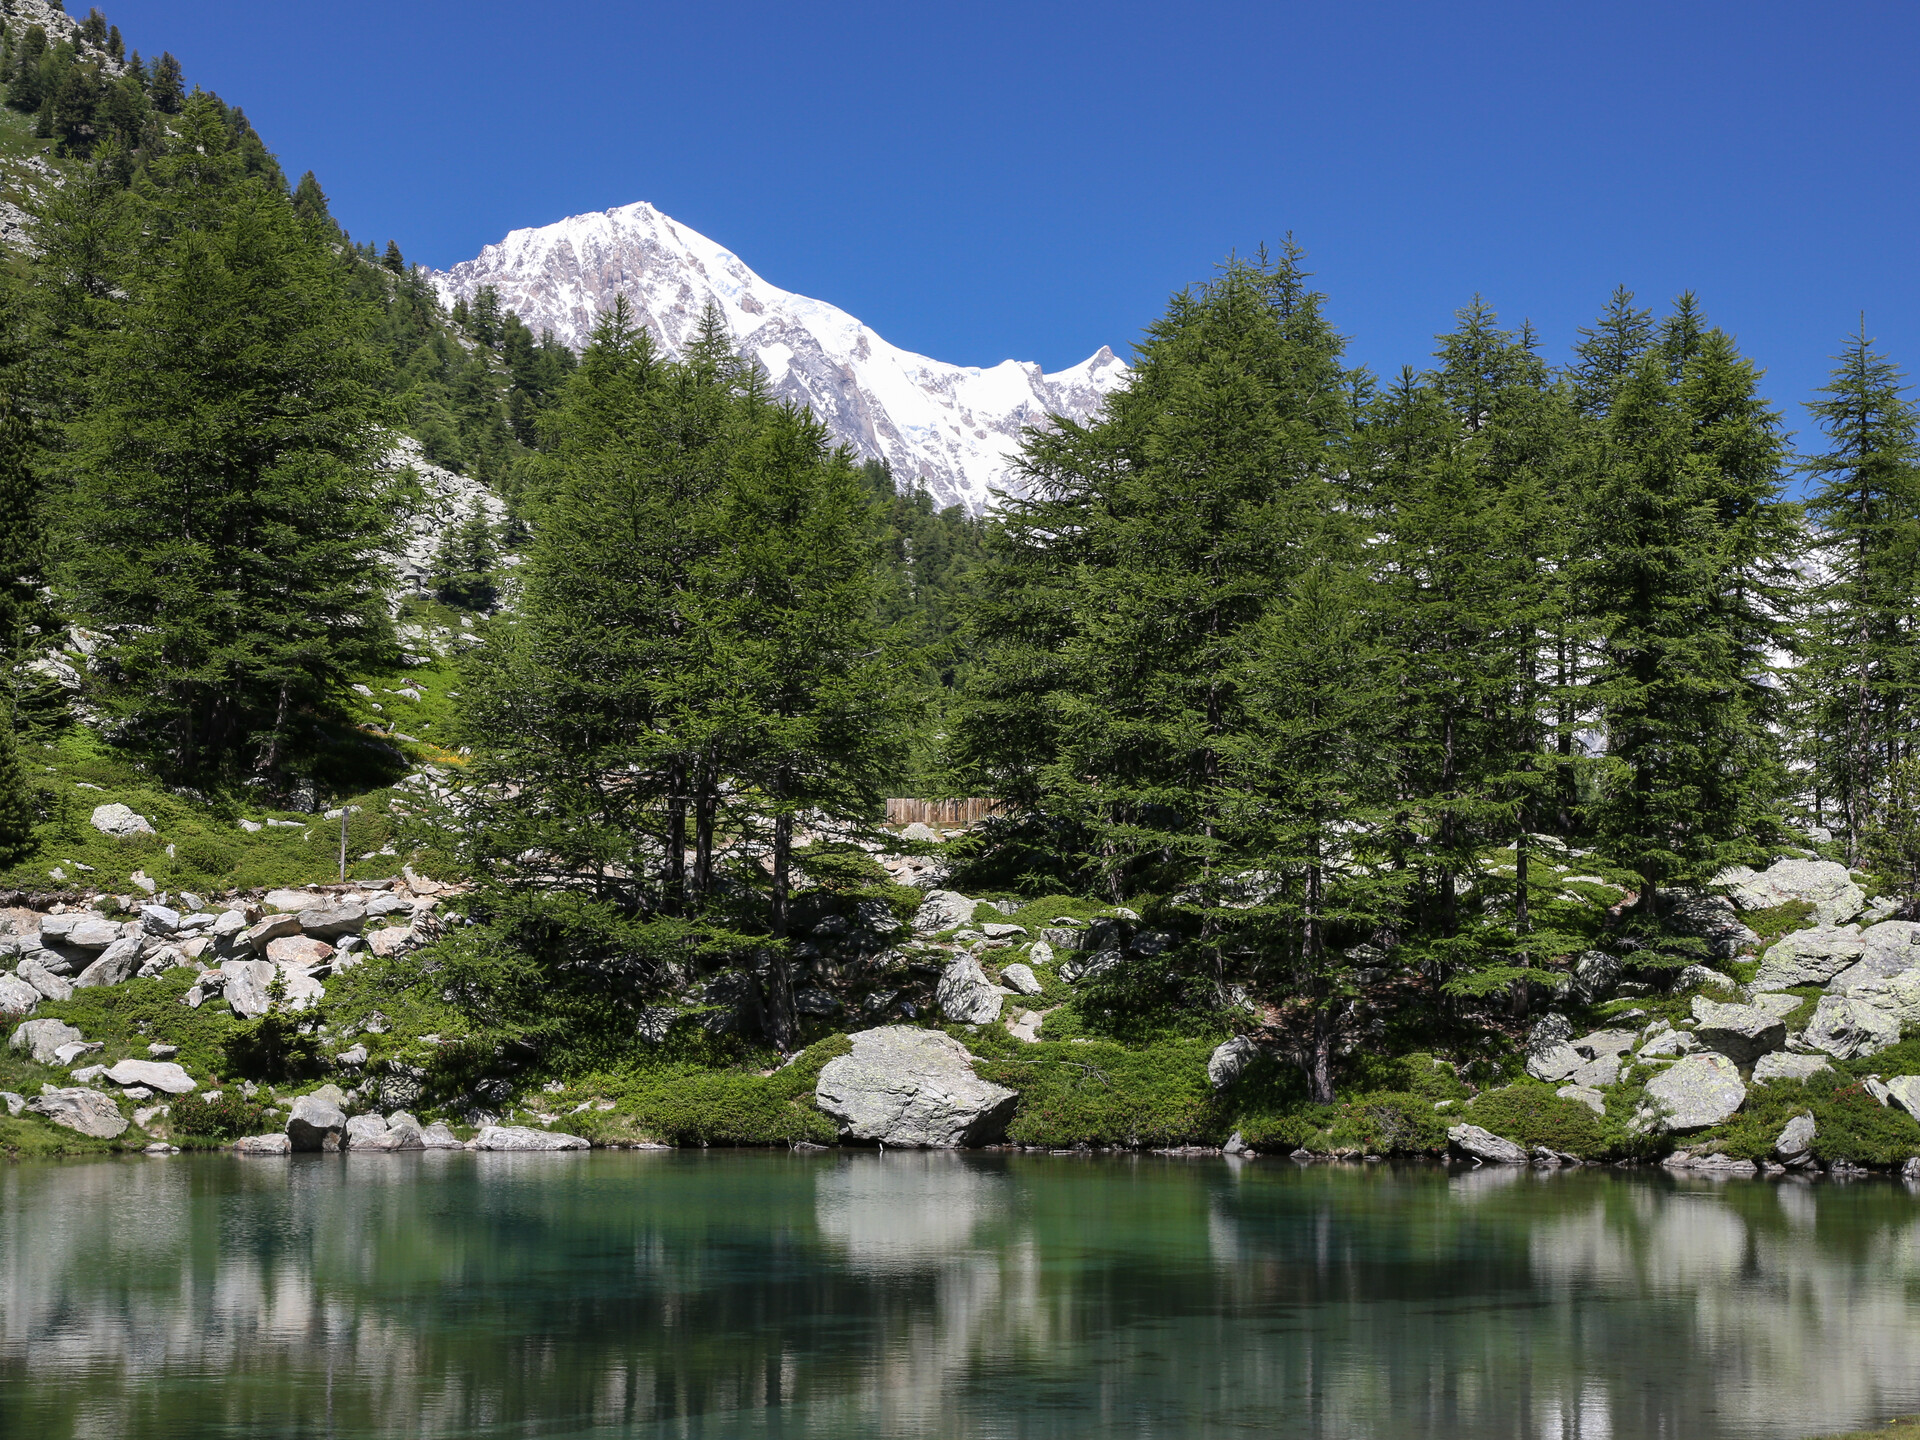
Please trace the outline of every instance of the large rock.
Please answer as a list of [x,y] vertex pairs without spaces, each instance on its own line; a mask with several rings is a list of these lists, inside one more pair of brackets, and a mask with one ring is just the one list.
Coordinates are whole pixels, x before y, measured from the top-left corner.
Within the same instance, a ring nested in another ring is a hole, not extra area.
[[1895,1076],[1884,1083],[1891,1099],[1916,1120],[1920,1120],[1920,1076],[1912,1075]]
[[509,1126],[485,1126],[477,1133],[473,1148],[485,1151],[565,1151],[590,1149],[590,1141],[570,1134]]
[[75,989],[117,985],[131,978],[139,971],[141,963],[141,944],[138,939],[129,937],[118,940],[106,948],[73,982]]
[[36,987],[15,975],[0,973],[0,1015],[11,1017],[22,1017],[31,1014],[43,997]]
[[105,1071],[105,1077],[114,1084],[124,1087],[141,1086],[173,1095],[190,1093],[197,1088],[196,1083],[178,1063],[147,1060],[123,1059]]
[[91,817],[91,823],[95,829],[106,835],[118,838],[126,838],[138,835],[151,835],[156,833],[146,818],[136,813],[127,806],[119,803],[109,803],[95,808]]
[[889,1025],[851,1035],[852,1053],[834,1058],[823,1068],[816,1086],[816,1103],[839,1123],[842,1137],[902,1148],[944,1148],[991,1143],[1001,1138],[1019,1097],[1014,1091],[980,1080],[972,1070],[972,1056],[959,1041],[941,1032]]
[[1866,945],[1857,926],[1823,927],[1794,932],[1784,937],[1767,950],[1753,982],[1754,989],[1769,990],[1824,983],[1859,961],[1865,953]]
[[85,1087],[48,1088],[40,1097],[29,1101],[26,1108],[58,1125],[97,1139],[115,1139],[129,1128],[129,1122],[121,1113],[115,1100],[106,1094]]
[[1886,976],[1865,977],[1842,993],[1839,989],[1839,980],[1834,983],[1833,992],[1858,1000],[1888,1014],[1904,1026],[1920,1025],[1920,970],[1907,970]]
[[226,977],[224,994],[234,1012],[244,1018],[254,1018],[266,1014],[271,1005],[271,990],[277,979],[284,987],[283,1009],[290,1011],[302,1011],[325,995],[324,987],[305,966],[260,960],[227,960],[218,969]]
[[1610,1086],[1618,1082],[1622,1062],[1618,1054],[1601,1055],[1581,1065],[1566,1078],[1573,1086],[1590,1089]]
[[970,922],[976,909],[982,902],[971,899],[957,892],[936,889],[928,892],[914,916],[913,927],[917,933],[928,934],[952,928]]
[[463,1149],[464,1145],[444,1122],[435,1122],[422,1130],[420,1136],[423,1149]]
[[302,1151],[339,1150],[347,1123],[344,1108],[345,1096],[336,1086],[324,1085],[315,1091],[294,1100],[285,1129],[294,1149]]
[[1607,1029],[1592,1032],[1569,1041],[1572,1048],[1588,1059],[1624,1055],[1632,1049],[1638,1032],[1621,1029]]
[[[123,938],[123,929],[119,924],[94,915],[87,915],[78,918],[63,934],[55,937],[71,948],[94,951],[104,950]],[[43,939],[48,934],[43,927]]]
[[1858,915],[1865,905],[1865,893],[1854,883],[1845,866],[1835,862],[1816,860],[1783,859],[1758,874],[1747,867],[1734,867],[1716,876],[1715,883],[1721,886],[1733,904],[1742,910],[1765,909],[1796,901],[1812,903],[1815,907],[1814,921],[1821,926],[1836,926]]
[[1692,1015],[1697,1022],[1696,1037],[1707,1049],[1726,1055],[1740,1065],[1749,1065],[1761,1056],[1781,1048],[1785,1042],[1785,1025],[1781,1017],[1770,1010],[1754,1005],[1722,1004],[1697,995],[1692,1002]]
[[1558,1088],[1555,1093],[1559,1098],[1572,1100],[1585,1105],[1597,1115],[1605,1115],[1605,1097],[1600,1090],[1577,1084],[1568,1084]]
[[1022,963],[1013,963],[1002,968],[1001,980],[1004,985],[1025,996],[1034,996],[1042,993],[1042,985],[1028,964]]
[[1795,1164],[1811,1159],[1811,1146],[1817,1132],[1815,1120],[1811,1113],[1804,1113],[1791,1117],[1774,1143],[1774,1152],[1784,1163]]
[[1887,981],[1906,975],[1920,976],[1920,924],[1903,921],[1887,921],[1862,931],[1863,954],[1855,963],[1834,977],[1829,987],[1831,994],[1858,995],[1865,991],[1882,989]]
[[265,953],[272,941],[287,937],[298,936],[301,932],[298,914],[278,914],[268,916],[246,931],[241,942],[259,953]]
[[296,914],[302,911],[325,904],[331,898],[311,891],[286,889],[276,889],[268,892],[261,903],[263,908],[269,912]]
[[328,903],[302,910],[297,916],[301,930],[307,935],[319,939],[332,939],[349,934],[358,934],[367,917],[366,907],[355,899],[336,899]]
[[1739,919],[1734,905],[1726,896],[1695,891],[1680,891],[1670,895],[1670,918],[1675,927],[1684,933],[1698,936],[1706,942],[1711,955],[1719,959],[1729,959],[1758,947],[1760,937]]
[[376,1114],[354,1116],[347,1122],[342,1141],[342,1148],[349,1150],[388,1150],[393,1148],[388,1139],[388,1124],[384,1118]]
[[232,1148],[237,1154],[257,1156],[284,1156],[291,1153],[293,1146],[289,1137],[284,1133],[246,1137],[236,1141]]
[[1714,1052],[1686,1056],[1649,1082],[1645,1092],[1654,1109],[1653,1119],[1663,1128],[1675,1131],[1698,1129],[1722,1123],[1738,1111],[1747,1095],[1734,1061]]
[[38,958],[30,957],[21,960],[16,969],[16,974],[20,980],[31,985],[43,998],[59,1002],[71,999],[73,988],[71,981],[51,971]]
[[9,1040],[9,1048],[27,1052],[33,1061],[49,1067],[58,1063],[58,1051],[62,1046],[84,1044],[84,1037],[78,1029],[59,1020],[42,1018],[27,1021],[16,1028]]
[[411,926],[390,926],[375,930],[367,938],[369,951],[378,958],[389,958],[403,954],[415,945],[417,937]]
[[288,936],[269,941],[266,948],[267,959],[278,965],[310,969],[331,961],[335,955],[334,947],[321,940],[305,936]]
[[1210,1056],[1207,1067],[1210,1084],[1215,1091],[1226,1089],[1247,1069],[1260,1054],[1258,1045],[1247,1036],[1234,1036],[1217,1047]]
[[393,1150],[416,1150],[426,1148],[425,1132],[416,1117],[405,1111],[396,1111],[387,1118],[386,1148]]
[[1901,1034],[1901,1023],[1896,1017],[1861,1000],[1828,994],[1821,998],[1804,1032],[1804,1043],[1839,1059],[1849,1059],[1872,1055],[1897,1043]]
[[1752,1083],[1762,1084],[1777,1080],[1803,1081],[1832,1068],[1826,1056],[1789,1053],[1784,1051],[1764,1055],[1754,1065],[1752,1071]]
[[1447,1136],[1452,1147],[1464,1155],[1483,1162],[1504,1165],[1525,1165],[1529,1163],[1528,1151],[1516,1143],[1494,1135],[1480,1127],[1468,1124],[1459,1124],[1448,1129]]
[[978,960],[972,956],[963,954],[955,957],[942,973],[936,992],[936,999],[945,1018],[956,1023],[987,1024],[999,1020],[1004,996],[987,978]]
[[1589,1060],[1570,1044],[1561,1042],[1531,1051],[1526,1062],[1527,1072],[1537,1079],[1551,1083],[1565,1080]]

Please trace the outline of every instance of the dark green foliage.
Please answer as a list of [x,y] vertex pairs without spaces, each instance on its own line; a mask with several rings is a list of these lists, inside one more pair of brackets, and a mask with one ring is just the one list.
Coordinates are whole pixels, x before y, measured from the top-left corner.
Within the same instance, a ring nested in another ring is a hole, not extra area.
[[499,557],[493,530],[484,509],[477,504],[458,524],[447,530],[433,560],[431,576],[436,598],[460,609],[478,611],[490,610],[499,598],[494,576]]
[[22,764],[15,735],[12,707],[0,695],[0,870],[16,864],[34,852],[37,847],[33,829],[37,820],[36,790],[30,784]]
[[1809,1112],[1815,1120],[1814,1156],[1823,1162],[1847,1160],[1860,1165],[1897,1165],[1920,1152],[1920,1124],[1896,1105],[1883,1105],[1865,1090],[1861,1077],[1870,1072],[1891,1075],[1920,1071],[1920,1040],[1911,1040],[1864,1060],[1844,1063],[1833,1072],[1819,1074],[1803,1082],[1776,1082],[1751,1087],[1741,1112],[1717,1134],[1717,1148],[1730,1155],[1757,1160],[1769,1158],[1778,1135],[1793,1116]]
[[266,1132],[271,1126],[262,1107],[236,1089],[218,1092],[218,1099],[209,1099],[197,1093],[171,1099],[166,1123],[172,1136],[219,1141],[229,1141]]
[[1530,1149],[1541,1146],[1590,1160],[1609,1158],[1620,1150],[1623,1137],[1619,1125],[1597,1115],[1581,1102],[1558,1097],[1551,1086],[1524,1081],[1482,1093],[1459,1111],[1459,1121],[1471,1123]]
[[250,1020],[238,1021],[224,1043],[224,1071],[277,1084],[316,1079],[322,1074],[318,1041],[312,1034],[302,1034],[303,1029],[310,1029],[298,1015],[281,1011],[278,1004],[282,997],[269,988],[269,995],[276,1007],[268,1013]]
[[396,241],[389,239],[381,261],[382,267],[394,275],[406,274],[406,266],[401,252]]
[[989,1031],[963,1037],[983,1061],[976,1068],[981,1077],[1020,1091],[1021,1099],[1008,1133],[1015,1143],[1055,1146],[1220,1144],[1228,1135],[1226,1111],[1208,1083],[1205,1066],[1216,1039],[1165,1040],[1136,1049],[1109,1041],[1023,1045]]

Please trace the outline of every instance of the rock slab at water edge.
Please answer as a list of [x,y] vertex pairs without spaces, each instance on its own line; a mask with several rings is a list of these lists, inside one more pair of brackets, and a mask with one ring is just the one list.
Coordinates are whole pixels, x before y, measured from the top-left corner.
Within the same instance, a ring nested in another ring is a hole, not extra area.
[[1461,1153],[1471,1158],[1488,1163],[1504,1165],[1525,1165],[1529,1163],[1528,1153],[1523,1147],[1474,1125],[1462,1124],[1450,1127],[1447,1133],[1450,1144]]
[[1747,1095],[1734,1062],[1723,1055],[1710,1052],[1686,1056],[1649,1082],[1645,1092],[1655,1108],[1657,1121],[1665,1128],[1674,1131],[1702,1128],[1722,1123],[1739,1110]]
[[235,1142],[233,1149],[241,1155],[272,1156],[283,1156],[292,1153],[293,1144],[289,1136],[283,1133],[246,1137]]
[[590,1149],[590,1141],[574,1135],[510,1126],[485,1126],[478,1133],[472,1148],[485,1151],[565,1151]]
[[93,1138],[115,1139],[130,1127],[111,1096],[83,1087],[49,1089],[39,1097],[28,1102],[27,1109],[48,1119],[53,1123]]
[[344,1112],[345,1096],[335,1085],[324,1085],[315,1091],[294,1100],[285,1129],[294,1149],[304,1151],[339,1150],[347,1123]]
[[950,1148],[991,1143],[1001,1139],[1018,1099],[1016,1092],[979,1079],[972,1070],[972,1056],[959,1041],[941,1032],[889,1025],[851,1035],[852,1053],[834,1058],[823,1069],[816,1086],[816,1104],[839,1123],[842,1138],[904,1148]]
[[1774,1152],[1784,1163],[1795,1164],[1811,1159],[1811,1146],[1817,1132],[1816,1122],[1810,1112],[1791,1117],[1775,1141]]

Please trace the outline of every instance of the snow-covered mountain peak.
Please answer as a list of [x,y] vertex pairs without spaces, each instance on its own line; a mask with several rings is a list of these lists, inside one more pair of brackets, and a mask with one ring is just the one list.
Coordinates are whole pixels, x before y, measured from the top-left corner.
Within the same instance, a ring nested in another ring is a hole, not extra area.
[[764,367],[775,395],[804,403],[859,455],[886,458],[901,484],[922,484],[940,503],[985,509],[992,489],[1014,488],[1009,461],[1022,429],[1057,414],[1084,421],[1127,377],[1127,367],[1106,345],[1080,364],[1048,376],[1037,364],[1009,360],[988,368],[955,366],[899,349],[844,310],[770,285],[727,249],[642,202],[511,233],[474,259],[430,275],[443,300],[470,299],[487,284],[536,332],[548,330],[570,347],[582,348],[616,295],[624,295],[665,352],[677,356],[694,336],[708,301],[718,304],[736,344]]

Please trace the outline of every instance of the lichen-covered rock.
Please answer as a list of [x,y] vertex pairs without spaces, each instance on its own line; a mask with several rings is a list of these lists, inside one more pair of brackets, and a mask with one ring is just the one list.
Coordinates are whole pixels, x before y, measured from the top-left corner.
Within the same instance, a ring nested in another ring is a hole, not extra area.
[[1885,1081],[1885,1087],[1892,1101],[1903,1109],[1916,1120],[1920,1120],[1920,1075],[1901,1075]]
[[1901,1022],[1890,1014],[1860,1000],[1829,994],[1821,998],[1804,1032],[1805,1044],[1840,1059],[1858,1058],[1874,1054],[1897,1043],[1901,1033]]
[[150,835],[156,833],[149,821],[122,803],[109,803],[95,808],[91,816],[91,824],[97,830],[106,835],[118,838],[125,838],[138,835]]
[[289,1137],[284,1133],[245,1137],[236,1141],[232,1148],[240,1155],[259,1156],[284,1156],[290,1154],[294,1147]]
[[980,902],[953,891],[935,889],[929,891],[914,916],[913,927],[918,934],[929,934],[948,929],[970,922]]
[[331,1151],[340,1149],[347,1121],[344,1111],[345,1096],[336,1086],[324,1085],[311,1093],[295,1098],[284,1130],[296,1151]]
[[1774,1143],[1774,1154],[1785,1163],[1795,1164],[1811,1158],[1811,1146],[1817,1132],[1815,1120],[1811,1113],[1804,1113],[1791,1117]]
[[444,1122],[437,1122],[423,1128],[420,1136],[423,1148],[449,1150],[465,1148],[462,1142],[458,1139]]
[[1210,1084],[1215,1091],[1226,1089],[1250,1066],[1260,1053],[1257,1044],[1247,1036],[1234,1036],[1217,1047],[1210,1056],[1207,1067]]
[[19,979],[31,985],[42,997],[61,1003],[71,998],[73,987],[68,979],[55,973],[36,957],[31,956],[21,960],[16,969],[16,973]]
[[474,1149],[485,1151],[515,1151],[544,1152],[585,1150],[590,1148],[590,1142],[584,1138],[559,1132],[551,1132],[516,1126],[485,1126],[477,1133]]
[[1699,1042],[1708,1049],[1728,1056],[1738,1064],[1750,1064],[1761,1056],[1778,1049],[1785,1043],[1785,1026],[1781,1017],[1770,1010],[1754,1005],[1723,1004],[1701,997],[1694,997],[1691,1009],[1698,1026],[1694,1033]]
[[334,898],[316,906],[312,906],[299,912],[297,917],[301,929],[307,936],[328,940],[359,932],[367,917],[367,908],[360,901],[349,898]]
[[986,976],[978,960],[971,955],[962,954],[955,957],[944,969],[936,991],[936,999],[944,1016],[955,1023],[988,1024],[998,1020],[1003,1005],[1004,995]]
[[386,1150],[392,1148],[388,1142],[388,1126],[386,1120],[376,1114],[354,1116],[347,1121],[341,1143],[344,1150]]
[[1722,1123],[1738,1111],[1747,1096],[1735,1063],[1723,1055],[1709,1052],[1684,1057],[1648,1083],[1646,1093],[1653,1112],[1645,1118],[1662,1128],[1674,1131],[1697,1129]]
[[0,973],[0,1016],[21,1017],[31,1014],[43,997],[36,987],[16,975]]
[[1755,989],[1776,990],[1795,986],[1823,984],[1860,960],[1867,948],[1857,927],[1848,925],[1835,927],[1817,927],[1788,934],[1766,951],[1753,983]]
[[1528,1153],[1522,1146],[1493,1134],[1480,1127],[1468,1124],[1461,1124],[1449,1128],[1447,1133],[1450,1144],[1463,1155],[1488,1163],[1507,1165],[1525,1165],[1529,1163]]
[[142,1086],[168,1094],[177,1095],[190,1093],[197,1088],[196,1083],[178,1063],[148,1060],[123,1059],[105,1071],[106,1078],[114,1084],[124,1087]]
[[1764,1055],[1754,1065],[1752,1071],[1752,1083],[1762,1084],[1777,1080],[1801,1081],[1832,1068],[1830,1061],[1823,1055],[1794,1054],[1782,1051]]
[[1526,1064],[1527,1072],[1537,1079],[1551,1083],[1566,1080],[1589,1059],[1567,1043],[1561,1042],[1530,1052]]
[[903,1148],[948,1148],[991,1143],[1001,1138],[1018,1098],[1014,1091],[979,1079],[972,1070],[972,1056],[960,1042],[941,1032],[889,1025],[851,1035],[852,1053],[832,1059],[823,1069],[816,1086],[816,1104],[837,1121],[843,1138]]
[[1013,963],[1002,968],[1001,975],[1001,982],[1021,995],[1030,996],[1039,995],[1042,991],[1041,983],[1030,967],[1024,963]]
[[1604,1054],[1579,1066],[1566,1078],[1573,1086],[1587,1088],[1599,1088],[1613,1085],[1618,1082],[1621,1066],[1620,1057],[1616,1054]]
[[1814,904],[1816,923],[1823,926],[1839,925],[1859,914],[1865,905],[1865,895],[1842,864],[1818,860],[1782,859],[1758,874],[1746,867],[1734,867],[1715,877],[1715,883],[1723,887],[1730,901],[1741,910],[1765,909],[1796,901]]
[[84,1087],[49,1088],[42,1095],[28,1102],[27,1109],[46,1118],[53,1123],[96,1139],[116,1139],[129,1128],[129,1122],[121,1113],[115,1100],[106,1094]]
[[73,981],[74,989],[80,989],[121,984],[136,975],[141,963],[141,942],[136,938],[129,937],[114,941]]
[[1585,1105],[1597,1115],[1605,1115],[1605,1097],[1599,1089],[1577,1084],[1568,1084],[1558,1088],[1555,1093],[1560,1098],[1572,1100]]
[[16,1028],[9,1040],[9,1048],[25,1052],[38,1064],[51,1066],[58,1063],[58,1051],[62,1046],[83,1044],[84,1037],[78,1029],[60,1020],[44,1018],[26,1021]]
[[1608,1055],[1620,1056],[1631,1050],[1638,1032],[1621,1029],[1604,1029],[1575,1038],[1568,1043],[1585,1058],[1593,1059]]

